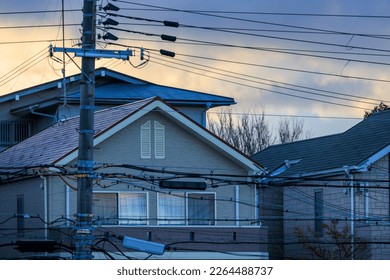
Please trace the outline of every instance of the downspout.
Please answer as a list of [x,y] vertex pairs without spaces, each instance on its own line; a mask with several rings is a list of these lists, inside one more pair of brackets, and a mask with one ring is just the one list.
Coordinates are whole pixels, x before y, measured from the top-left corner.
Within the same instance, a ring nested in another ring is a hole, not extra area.
[[40,177],[43,181],[44,200],[44,235],[46,240],[48,236],[48,204],[47,200],[48,196],[47,191],[48,193],[47,184],[47,178],[44,176],[40,175]]
[[350,221],[351,227],[351,259],[354,260],[355,252],[355,209],[354,182],[354,178],[353,174],[348,174],[350,182],[350,202],[351,206],[350,213],[350,217],[351,223]]
[[367,223],[369,220],[369,193],[368,186],[367,183],[364,190],[365,198],[365,217]]
[[255,194],[255,220],[258,226],[259,224],[260,226],[259,215],[259,189],[255,184],[254,188]]
[[66,195],[65,200],[66,207],[65,212],[66,210],[65,216],[66,214],[67,224],[69,227],[70,223],[69,224],[70,217],[70,190],[69,185],[68,187],[65,183]]
[[240,187],[241,186],[237,185],[235,187],[235,210],[236,214],[235,212],[236,218],[236,226],[239,226],[240,224],[239,220],[240,218],[240,210],[239,206],[240,208],[239,202],[240,196],[239,192],[240,194]]

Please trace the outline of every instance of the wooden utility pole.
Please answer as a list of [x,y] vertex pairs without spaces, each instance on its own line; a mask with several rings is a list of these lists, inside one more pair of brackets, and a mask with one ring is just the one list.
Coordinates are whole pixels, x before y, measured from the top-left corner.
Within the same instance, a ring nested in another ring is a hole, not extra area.
[[[78,189],[77,194],[77,212],[75,234],[75,259],[92,259],[92,245],[93,241],[92,228],[92,194],[93,180],[95,176],[93,166],[94,166],[93,155],[94,121],[94,112],[95,108],[94,104],[95,86],[95,57],[82,57],[82,67],[80,83],[80,112],[79,135],[79,146],[77,168],[77,185]],[[82,49],[94,50],[96,46],[96,0],[84,0],[83,15]]]

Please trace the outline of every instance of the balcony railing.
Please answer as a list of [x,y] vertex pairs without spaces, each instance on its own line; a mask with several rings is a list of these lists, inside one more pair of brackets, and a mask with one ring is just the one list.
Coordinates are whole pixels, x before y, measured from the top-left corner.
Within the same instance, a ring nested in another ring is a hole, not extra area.
[[13,121],[0,121],[0,146],[4,147],[8,147],[18,143],[22,141],[31,136],[31,124],[29,121],[23,120],[15,120]]

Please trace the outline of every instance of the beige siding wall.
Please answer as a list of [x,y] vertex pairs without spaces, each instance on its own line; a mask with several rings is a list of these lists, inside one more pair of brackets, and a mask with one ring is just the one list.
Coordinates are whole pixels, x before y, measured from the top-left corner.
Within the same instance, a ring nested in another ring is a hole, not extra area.
[[[120,131],[95,147],[94,160],[99,163],[128,164],[160,170],[207,174],[248,175],[248,171],[228,158],[222,155],[221,151],[215,150],[194,135],[184,129],[160,113],[153,112],[136,121],[136,122]],[[236,203],[237,197],[235,184],[225,185],[215,188],[209,188],[204,192],[216,194],[216,211],[217,225],[236,225],[236,213],[239,213],[240,225],[252,225],[255,217],[255,188],[251,185],[240,185],[239,190],[239,199],[241,203]],[[163,192],[183,193],[183,190],[162,190],[148,182],[126,178],[122,181],[101,179],[94,187],[94,192],[112,192],[116,193],[137,192],[148,192],[148,225],[157,225],[157,220],[158,193]],[[152,144],[152,159],[141,159],[140,152],[140,126],[149,120],[156,121],[165,126],[165,134],[166,146],[165,159],[154,159],[154,148]],[[55,195],[51,196],[50,207],[53,219],[62,215],[66,215],[65,199],[66,187],[64,182],[58,178],[51,178],[51,190]],[[104,173],[124,173],[142,177],[152,175],[163,178],[171,175],[162,173],[158,174],[123,168],[106,168],[96,171]],[[76,213],[76,191],[70,190],[70,198],[69,211],[72,215]],[[204,181],[204,179],[195,178],[188,178],[187,181]],[[76,187],[76,183],[68,180],[70,184]],[[211,185],[211,180],[207,180],[208,184]],[[186,192],[196,192],[191,189]]]

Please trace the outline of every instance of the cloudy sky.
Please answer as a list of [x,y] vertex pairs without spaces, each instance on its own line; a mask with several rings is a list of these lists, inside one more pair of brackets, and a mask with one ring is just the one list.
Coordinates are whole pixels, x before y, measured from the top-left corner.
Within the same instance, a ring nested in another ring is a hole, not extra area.
[[[104,36],[108,31],[119,38],[116,42],[99,40],[98,47],[109,49],[124,49],[128,47],[135,51],[136,56],[131,58],[131,62],[104,59],[97,61],[97,67],[102,66],[155,83],[233,97],[237,103],[234,107],[234,113],[263,113],[275,127],[283,116],[298,117],[305,121],[305,130],[311,130],[312,137],[341,132],[360,121],[365,111],[371,109],[381,101],[390,103],[388,91],[390,84],[390,5],[388,1],[339,0],[317,1],[307,0],[285,1],[245,0],[241,1],[219,0],[156,0],[110,1],[97,1],[104,6],[109,2],[121,8],[110,17],[120,23],[109,31],[100,24],[97,33]],[[48,57],[48,48],[50,44],[62,47],[61,0],[34,0],[30,1],[0,1],[0,53],[1,57],[0,78],[0,94],[4,94],[62,77],[62,64]],[[81,34],[82,0],[65,0],[65,47],[77,47]],[[78,67],[66,57],[66,74],[71,75],[79,72]],[[180,22],[180,28],[165,27],[161,24],[165,20]],[[175,58],[164,57],[159,54],[160,49],[176,52]],[[176,42],[165,42],[160,39],[161,34],[176,36]],[[109,17],[100,9],[98,19],[103,22]],[[141,46],[145,49],[145,61],[140,61],[139,55]],[[57,58],[62,59],[62,53],[56,53]],[[76,64],[81,65],[80,59],[75,59]]]

